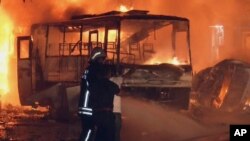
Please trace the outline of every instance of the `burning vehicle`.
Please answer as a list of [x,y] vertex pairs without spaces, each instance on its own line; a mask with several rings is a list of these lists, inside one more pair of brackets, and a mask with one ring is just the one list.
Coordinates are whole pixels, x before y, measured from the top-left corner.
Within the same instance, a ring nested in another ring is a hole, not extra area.
[[207,109],[212,111],[233,112],[238,112],[249,113],[249,101],[250,97],[249,92],[249,72],[250,64],[243,61],[232,59],[227,59],[222,61],[211,67],[205,69],[196,74],[193,78],[193,87],[192,87],[194,95],[196,95],[196,102],[197,100],[196,106],[202,109]]
[[190,44],[190,38],[189,19],[181,17],[149,14],[148,11],[138,10],[131,10],[126,12],[114,11],[101,14],[71,16],[73,17],[67,21],[34,24],[31,28],[31,36],[21,36],[17,38],[18,70],[18,87],[20,99],[22,105],[34,105],[49,106],[60,112],[70,112],[76,110],[80,89],[79,85],[81,76],[88,61],[89,55],[92,49],[96,47],[102,47],[105,51],[107,55],[107,64],[112,67],[111,71],[116,75],[121,75],[123,78],[122,89],[132,95],[137,95],[163,103],[169,104],[178,108],[187,109],[189,105],[189,94],[191,89],[192,71]]

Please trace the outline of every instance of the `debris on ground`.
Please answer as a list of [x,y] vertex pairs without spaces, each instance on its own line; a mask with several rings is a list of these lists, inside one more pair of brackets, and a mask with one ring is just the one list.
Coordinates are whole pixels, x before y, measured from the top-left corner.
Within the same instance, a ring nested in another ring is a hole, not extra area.
[[80,126],[73,120],[69,122],[65,122],[57,121],[49,117],[49,111],[42,107],[34,109],[35,108],[27,107],[23,107],[17,106],[7,105],[2,109],[0,113],[0,140],[7,141],[44,141],[48,140],[53,141],[75,141],[78,139]]

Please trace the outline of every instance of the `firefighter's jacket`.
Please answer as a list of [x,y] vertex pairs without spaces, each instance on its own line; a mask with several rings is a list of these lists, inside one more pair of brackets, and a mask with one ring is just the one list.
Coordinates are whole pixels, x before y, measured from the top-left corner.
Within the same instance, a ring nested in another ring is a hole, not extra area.
[[79,103],[79,107],[78,113],[80,116],[85,115],[91,115],[94,113],[93,112],[105,109],[113,109],[113,103],[114,95],[119,93],[120,90],[118,85],[111,81],[107,78],[105,76],[105,66],[101,64],[95,63],[90,63],[90,64],[85,71],[81,79],[81,87]]

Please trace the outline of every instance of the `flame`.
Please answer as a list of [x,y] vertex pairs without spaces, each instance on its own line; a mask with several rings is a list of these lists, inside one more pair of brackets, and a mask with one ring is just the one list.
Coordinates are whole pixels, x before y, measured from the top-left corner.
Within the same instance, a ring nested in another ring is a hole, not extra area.
[[232,74],[234,73],[235,69],[235,67],[229,67],[228,71],[227,69],[224,75],[223,84],[222,82],[222,87],[221,87],[219,95],[212,101],[212,105],[216,108],[217,108],[217,109],[221,107],[228,93],[228,91],[230,84],[232,80]]
[[176,65],[180,65],[181,63],[177,57],[173,57],[172,59],[168,61],[170,64]]
[[250,104],[250,98],[246,99],[246,100],[244,104],[243,110],[249,110]]
[[0,21],[3,21],[1,22],[0,23],[0,65],[1,63],[0,72],[0,94],[5,94],[9,92],[9,84],[8,80],[9,64],[10,55],[12,55],[14,51],[13,46],[13,24],[1,7],[0,8]]
[[250,106],[250,99],[247,99],[245,103],[246,106]]
[[180,61],[177,57],[173,57],[170,59],[166,59],[168,60],[166,61],[163,60],[167,60],[164,58],[160,58],[154,57],[156,58],[153,58],[146,62],[145,64],[156,64],[167,63],[175,65],[179,65],[184,64],[184,63]]
[[126,12],[133,9],[133,7],[128,8],[124,5],[120,5],[119,10],[119,11],[124,12]]

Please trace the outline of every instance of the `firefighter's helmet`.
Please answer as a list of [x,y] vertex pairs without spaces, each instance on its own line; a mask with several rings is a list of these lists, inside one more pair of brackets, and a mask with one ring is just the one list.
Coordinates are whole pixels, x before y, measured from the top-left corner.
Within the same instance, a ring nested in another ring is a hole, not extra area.
[[99,59],[97,58],[106,58],[106,54],[102,48],[100,47],[95,47],[92,51],[90,57],[90,61],[95,62],[97,60]]

